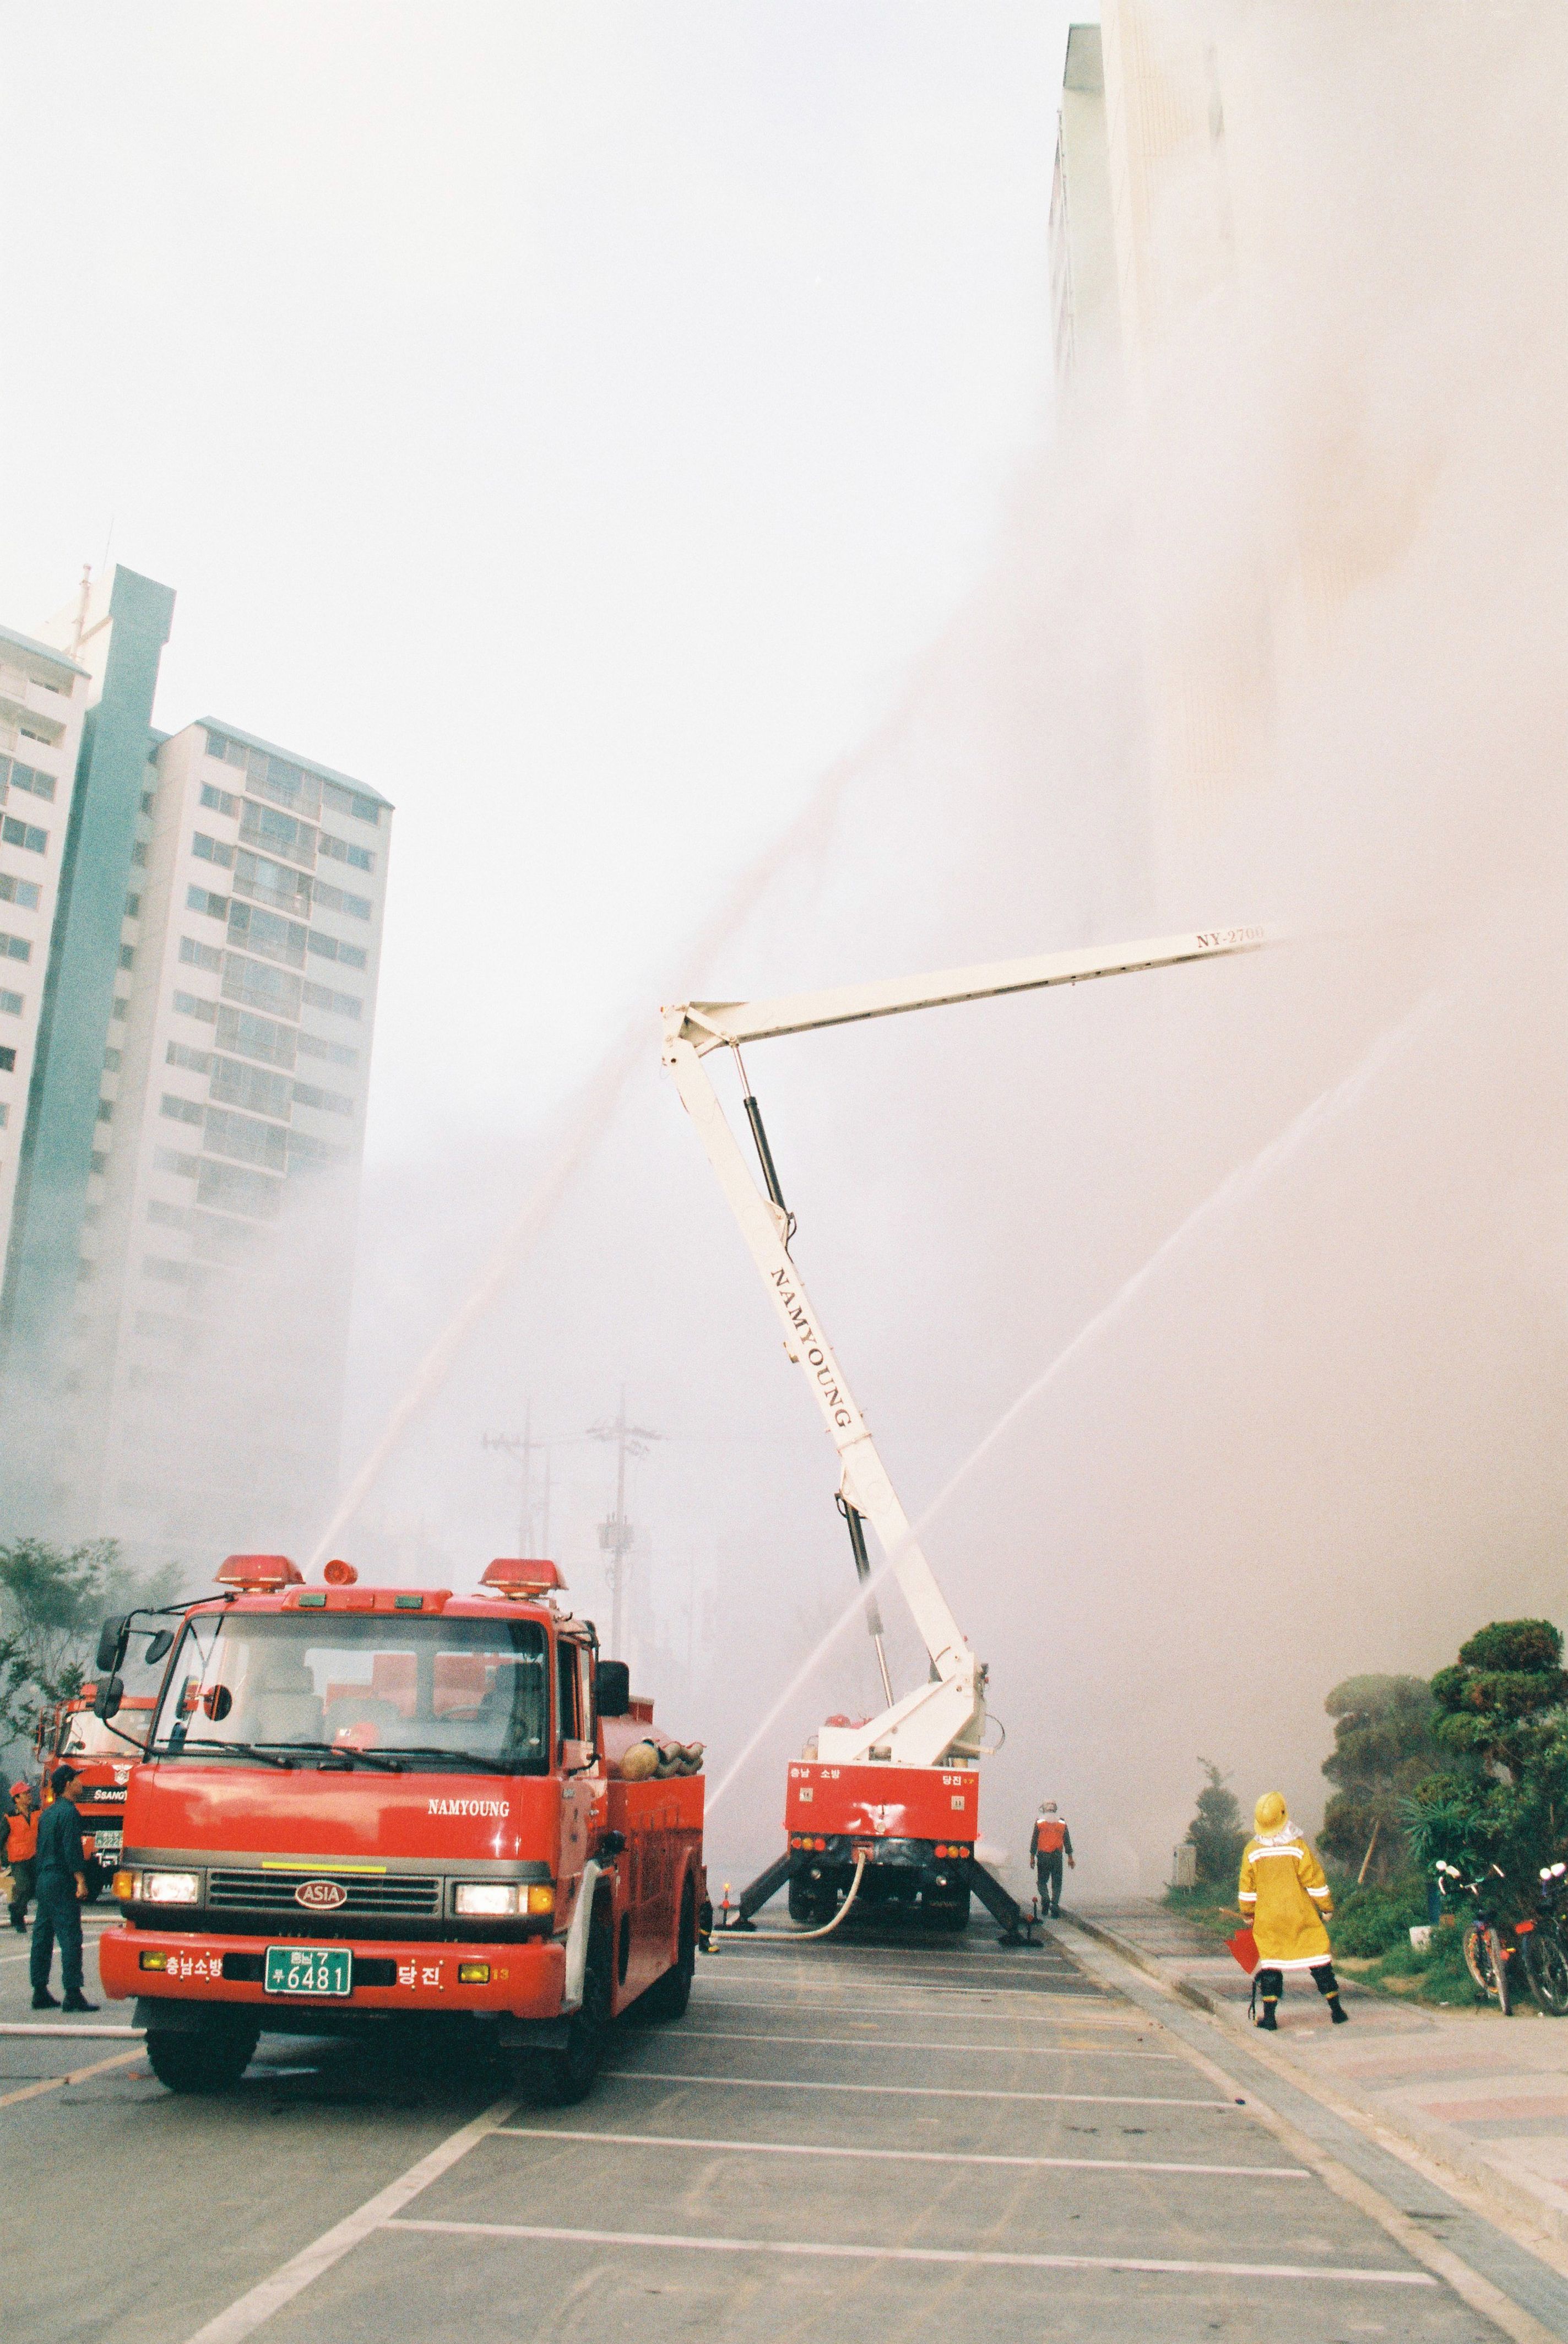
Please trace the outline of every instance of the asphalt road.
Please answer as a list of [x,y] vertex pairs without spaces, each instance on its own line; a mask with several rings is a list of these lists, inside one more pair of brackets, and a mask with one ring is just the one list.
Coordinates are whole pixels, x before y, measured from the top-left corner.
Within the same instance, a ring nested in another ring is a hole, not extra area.
[[[1494,2338],[1499,2330],[1366,2210],[1330,2187],[1223,2069],[1225,2045],[1197,2048],[1061,1945],[1005,1952],[979,1916],[956,1945],[785,1944],[731,1938],[700,1967],[691,2013],[677,2027],[623,2027],[596,2092],[579,2108],[542,2111],[517,2104],[481,2063],[438,2067],[393,2052],[268,2036],[239,2090],[220,2099],[174,2098],[151,2078],[135,2041],[93,2030],[127,2023],[130,2006],[115,2004],[56,2034],[0,2033],[0,2259],[6,2344],[235,2344],[255,2333],[270,2344],[515,2344],[518,2338],[839,2344],[851,2335],[993,2344],[997,2337],[1294,2344],[1376,2337],[1444,2344]],[[31,2026],[21,1939],[0,1940],[0,2026]]]

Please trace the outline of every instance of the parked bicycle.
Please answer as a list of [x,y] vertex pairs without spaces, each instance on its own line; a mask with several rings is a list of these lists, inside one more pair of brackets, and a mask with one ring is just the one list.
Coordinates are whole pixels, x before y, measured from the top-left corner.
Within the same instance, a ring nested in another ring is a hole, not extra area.
[[1540,1912],[1530,1921],[1515,1924],[1525,1975],[1536,2004],[1546,2016],[1568,2016],[1568,1864],[1559,1862],[1541,1868],[1538,1877]]
[[1505,1875],[1495,1864],[1473,1880],[1466,1881],[1458,1867],[1440,1860],[1434,1865],[1440,1890],[1444,1895],[1466,1894],[1474,1900],[1475,1911],[1464,1925],[1462,1942],[1465,1964],[1478,1989],[1499,2004],[1502,2016],[1510,2016],[1512,2006],[1512,1973],[1514,1955],[1519,1950],[1512,1925],[1502,1918],[1495,1908],[1500,1886],[1506,1886]]

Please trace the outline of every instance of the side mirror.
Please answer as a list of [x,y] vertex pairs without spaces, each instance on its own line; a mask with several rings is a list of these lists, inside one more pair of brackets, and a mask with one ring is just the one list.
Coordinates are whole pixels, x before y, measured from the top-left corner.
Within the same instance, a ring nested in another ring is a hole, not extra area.
[[122,1680],[116,1675],[110,1675],[99,1683],[94,1703],[94,1713],[101,1721],[108,1722],[117,1712],[121,1705],[124,1691]]
[[150,1637],[144,1658],[147,1665],[153,1665],[166,1658],[172,1647],[174,1640],[174,1631],[166,1628],[158,1630]]
[[105,1620],[101,1627],[96,1653],[96,1669],[100,1677],[110,1677],[116,1672],[124,1661],[130,1615],[116,1615]]
[[600,1660],[595,1673],[595,1704],[598,1714],[605,1718],[623,1717],[630,1713],[631,1701],[629,1667],[623,1661]]

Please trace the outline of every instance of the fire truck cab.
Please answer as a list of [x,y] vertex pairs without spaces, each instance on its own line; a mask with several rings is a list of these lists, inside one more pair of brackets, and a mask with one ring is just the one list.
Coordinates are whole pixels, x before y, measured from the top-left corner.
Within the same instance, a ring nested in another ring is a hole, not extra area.
[[88,1901],[96,1902],[107,1888],[120,1859],[125,1803],[131,1769],[147,1729],[154,1701],[147,1695],[125,1697],[111,1725],[95,1715],[96,1685],[88,1683],[79,1694],[57,1703],[40,1717],[35,1752],[41,1771],[43,1804],[53,1803],[50,1776],[62,1763],[68,1765],[86,1782],[86,1793],[79,1806]]
[[[132,1767],[115,1893],[123,1917],[99,1942],[102,1984],[114,1998],[134,1998],[154,2072],[175,2091],[218,2090],[238,2079],[262,2033],[378,2035],[409,2021],[486,2040],[539,2098],[572,2101],[590,2089],[612,2016],[640,1998],[650,2015],[674,2019],[685,2009],[704,1912],[701,1751],[652,1740],[651,1704],[632,1701],[624,1664],[599,1660],[595,1630],[563,1609],[560,1574],[550,1561],[498,1560],[475,1592],[361,1586],[347,1563],[329,1563],[326,1585],[309,1588],[286,1557],[231,1557],[217,1574],[224,1593],[183,1610],[141,1763]],[[118,1711],[115,1661],[135,1616],[105,1623],[96,1713],[107,1723]]]

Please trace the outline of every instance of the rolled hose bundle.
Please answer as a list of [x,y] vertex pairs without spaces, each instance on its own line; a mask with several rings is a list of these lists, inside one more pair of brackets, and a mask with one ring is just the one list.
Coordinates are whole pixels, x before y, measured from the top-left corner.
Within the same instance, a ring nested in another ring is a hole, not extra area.
[[695,1773],[702,1770],[705,1745],[700,1742],[689,1744],[647,1737],[631,1745],[621,1757],[614,1771],[624,1781],[666,1779]]

